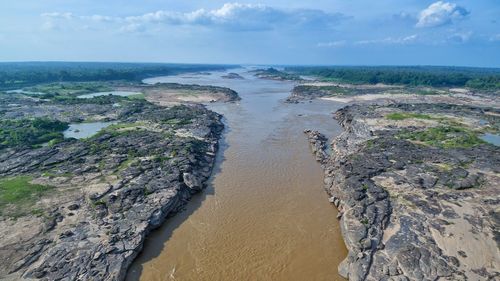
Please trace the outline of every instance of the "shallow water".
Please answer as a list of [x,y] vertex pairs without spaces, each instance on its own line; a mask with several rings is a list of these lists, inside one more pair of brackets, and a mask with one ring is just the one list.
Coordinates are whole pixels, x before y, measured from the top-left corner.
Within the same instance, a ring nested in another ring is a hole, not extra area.
[[488,133],[487,133],[482,136],[481,135],[481,139],[487,142],[496,146],[500,146],[500,135]]
[[76,123],[70,124],[68,129],[64,131],[64,137],[67,138],[74,138],[79,139],[86,138],[90,137],[94,135],[102,129],[107,127],[115,123],[116,122],[91,122],[87,123]]
[[36,92],[26,91],[22,89],[17,89],[15,90],[10,90],[5,92],[8,93],[15,93],[20,94],[37,95],[42,95],[46,93],[40,92]]
[[240,104],[212,104],[208,106],[225,116],[226,129],[213,178],[205,191],[194,196],[184,211],[167,220],[163,226],[148,237],[143,251],[129,269],[128,280],[343,280],[337,273],[337,266],[346,254],[334,208],[328,201],[322,184],[323,174],[322,169],[311,154],[303,130],[307,128],[319,129],[332,135],[340,133],[340,129],[330,114],[341,106],[333,102],[321,101],[303,104],[284,104],[283,100],[293,87],[292,83],[254,79],[251,75],[240,69],[239,73],[247,79],[243,80],[219,78],[224,73],[213,73],[209,75],[189,75],[151,79],[144,81],[149,83],[164,82],[193,83],[226,86],[236,90],[242,97]]
[[117,96],[127,97],[129,96],[141,94],[142,93],[137,92],[121,91],[111,91],[107,92],[101,92],[86,94],[80,95],[76,97],[79,98],[91,98],[95,97],[112,95]]

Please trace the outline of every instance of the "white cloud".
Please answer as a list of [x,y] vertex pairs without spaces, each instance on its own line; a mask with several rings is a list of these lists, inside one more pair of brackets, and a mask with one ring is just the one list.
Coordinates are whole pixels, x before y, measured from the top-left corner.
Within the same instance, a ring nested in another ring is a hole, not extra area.
[[58,19],[64,19],[69,20],[73,18],[73,14],[69,12],[61,13],[57,12],[54,12],[50,13],[42,13],[41,16],[45,18]]
[[453,3],[439,1],[432,4],[428,7],[420,12],[416,26],[419,27],[435,27],[445,25],[457,21],[464,19],[470,12],[463,7],[457,5]]
[[414,43],[419,39],[419,37],[416,33],[412,35],[401,37],[387,37],[382,39],[364,40],[357,41],[356,40],[355,45],[359,45],[378,44],[384,44],[393,45],[391,44],[398,45],[404,45]]
[[104,22],[111,22],[124,25],[121,29],[134,29],[133,26],[144,26],[154,24],[177,25],[192,25],[210,27],[218,27],[229,30],[244,31],[270,30],[279,26],[291,28],[298,27],[303,27],[326,28],[331,27],[339,21],[345,18],[342,14],[336,13],[329,13],[321,10],[313,9],[306,9],[284,10],[260,4],[225,3],[221,8],[210,10],[200,9],[184,13],[180,12],[161,10],[140,15],[136,15],[125,17],[115,17],[103,15],[81,16],[75,16],[70,13],[46,13],[41,15],[46,18],[63,19],[71,19],[75,18],[83,21]]
[[317,47],[321,47],[332,48],[345,46],[348,43],[344,40],[339,40],[341,41],[322,42],[318,43],[317,46]]
[[141,23],[161,23],[173,25],[189,25],[218,26],[239,31],[246,30],[267,30],[272,29],[278,25],[287,25],[292,26],[312,24],[326,26],[336,23],[343,16],[339,14],[331,14],[320,10],[302,9],[287,11],[278,9],[260,4],[225,3],[220,9],[209,10],[201,9],[185,13],[182,13],[162,10],[137,16],[133,16],[125,18],[126,22]]
[[108,16],[98,15],[94,15],[90,16],[83,16],[79,17],[80,19],[85,20],[89,20],[97,22],[112,22],[118,20],[118,18]]

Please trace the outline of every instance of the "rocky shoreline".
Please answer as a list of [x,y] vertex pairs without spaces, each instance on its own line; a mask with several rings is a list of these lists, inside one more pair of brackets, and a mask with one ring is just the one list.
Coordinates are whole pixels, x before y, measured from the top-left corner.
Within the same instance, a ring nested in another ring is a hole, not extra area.
[[[183,105],[165,108],[141,100],[113,97],[95,99],[95,104],[69,104],[59,105],[50,101],[39,101],[24,97],[15,98],[11,95],[2,96],[9,102],[2,102],[1,112],[3,120],[25,120],[42,117],[70,120],[78,116],[113,121],[113,125],[86,139],[67,139],[50,145],[10,147],[0,149],[0,173],[2,188],[19,188],[13,184],[19,181],[40,189],[40,193],[31,195],[14,202],[1,202],[0,225],[0,256],[6,257],[0,265],[0,280],[38,279],[43,280],[123,280],[129,266],[142,248],[145,237],[152,230],[160,226],[167,217],[180,210],[193,194],[202,190],[211,174],[223,125],[220,116],[200,105]],[[56,114],[50,115],[51,109],[57,108]]]
[[[339,273],[350,280],[492,280],[500,277],[500,232],[499,192],[500,180],[500,147],[482,141],[478,135],[488,131],[498,134],[500,110],[493,108],[443,104],[396,104],[386,105],[353,105],[342,108],[334,115],[345,131],[332,142],[332,155],[327,154],[327,139],[317,131],[305,130],[313,151],[325,171],[325,188],[330,196],[330,201],[338,208],[342,233],[349,252],[348,256],[339,266]],[[445,138],[441,138],[441,132],[447,134]]]

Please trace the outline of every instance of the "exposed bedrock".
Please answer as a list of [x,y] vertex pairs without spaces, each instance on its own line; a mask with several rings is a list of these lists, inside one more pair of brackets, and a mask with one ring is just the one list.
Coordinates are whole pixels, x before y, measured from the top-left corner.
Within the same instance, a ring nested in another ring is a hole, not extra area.
[[201,106],[178,106],[166,109],[142,101],[133,111],[114,120],[117,124],[86,140],[66,140],[58,144],[39,147],[11,148],[0,150],[0,177],[9,179],[29,177],[33,183],[51,187],[40,199],[22,207],[23,214],[13,214],[14,204],[4,205],[0,216],[0,280],[40,279],[47,280],[123,280],[130,264],[141,250],[146,236],[150,231],[162,224],[167,217],[180,210],[193,194],[203,189],[211,173],[223,125],[220,120],[221,116]]
[[[325,170],[325,187],[333,204],[338,208],[342,233],[349,252],[347,257],[339,266],[340,274],[350,280],[495,280],[500,277],[500,235],[498,231],[500,223],[499,205],[500,201],[500,151],[498,147],[475,138],[473,134],[479,134],[485,130],[496,130],[500,121],[499,109],[439,104],[394,104],[389,106],[375,105],[355,105],[345,107],[337,112],[335,117],[345,130],[332,143],[332,154],[325,160],[327,141],[319,132],[306,130],[313,151]],[[446,126],[462,129],[454,131],[442,142],[433,142],[430,136],[438,138],[430,133]],[[411,134],[427,137],[414,141]]]

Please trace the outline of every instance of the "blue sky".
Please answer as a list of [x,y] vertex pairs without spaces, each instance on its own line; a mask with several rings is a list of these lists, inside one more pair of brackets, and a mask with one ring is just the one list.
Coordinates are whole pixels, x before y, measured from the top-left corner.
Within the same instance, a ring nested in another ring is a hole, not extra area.
[[57,0],[0,0],[0,61],[50,60],[79,61],[135,61],[146,62],[300,64],[379,65],[455,65],[500,67],[500,0],[463,0],[437,1],[415,0],[333,0],[295,1],[287,0],[230,2],[226,1],[156,0],[127,1],[117,0],[83,0],[79,1]]

